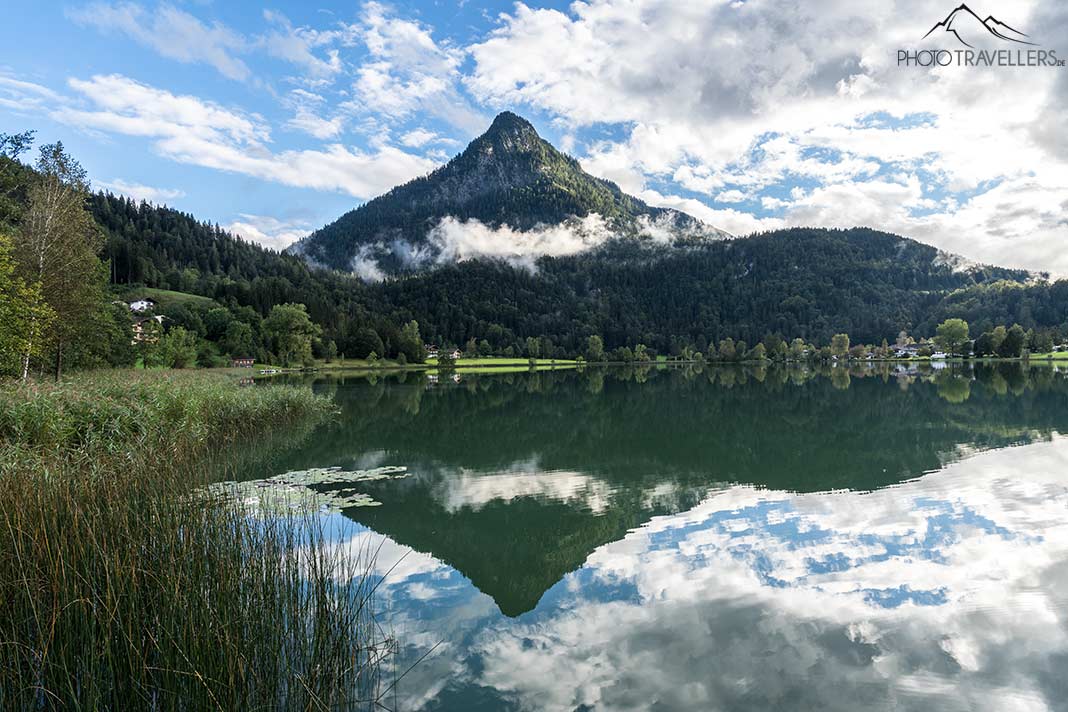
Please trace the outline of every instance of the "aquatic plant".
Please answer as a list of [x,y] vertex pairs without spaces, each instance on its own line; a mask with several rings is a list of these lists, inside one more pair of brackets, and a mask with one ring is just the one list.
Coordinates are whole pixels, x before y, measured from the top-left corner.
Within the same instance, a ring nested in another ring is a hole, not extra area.
[[382,504],[353,486],[319,489],[329,485],[354,485],[361,482],[400,479],[408,476],[405,467],[384,467],[367,470],[346,471],[338,467],[329,467],[294,471],[258,480],[228,481],[213,483],[196,493],[200,497],[213,497],[252,508],[259,512],[270,513],[291,510],[325,513],[337,512],[350,507],[378,506]]
[[[224,377],[202,373],[86,375],[68,383],[0,388],[0,709],[219,709],[356,709],[372,706],[380,694],[378,666],[393,647],[373,617],[373,579],[363,576],[375,552],[356,558],[330,545],[320,517],[303,510],[271,511],[217,498],[190,498],[190,492],[235,472],[246,440],[259,433],[299,431],[327,415],[334,406],[305,388],[278,386],[241,388]],[[255,452],[269,449],[259,440]]]

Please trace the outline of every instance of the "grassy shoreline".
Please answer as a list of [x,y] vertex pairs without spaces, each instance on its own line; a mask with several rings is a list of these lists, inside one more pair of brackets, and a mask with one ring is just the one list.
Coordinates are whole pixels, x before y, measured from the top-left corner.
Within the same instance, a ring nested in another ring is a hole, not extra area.
[[[350,359],[343,361],[324,362],[319,360],[309,368],[288,368],[266,364],[257,364],[251,369],[231,369],[238,375],[260,375],[261,370],[272,370],[278,373],[318,372],[412,371],[443,372],[435,359],[429,359],[424,363],[400,363],[394,360],[380,359],[372,362],[358,359]],[[820,361],[802,360],[781,362],[769,360],[740,360],[736,361],[669,359],[661,358],[649,361],[601,361],[593,362],[565,359],[536,359],[534,365],[536,369],[558,369],[595,366],[642,366],[673,365],[702,363],[708,365],[756,364],[812,364]],[[844,359],[837,362],[851,364],[874,363],[902,363],[906,364],[1032,362],[1047,363],[1068,362],[1068,352],[1056,352],[1047,354],[1032,354],[1027,358],[984,357],[933,359],[929,357],[854,359]],[[461,358],[448,370],[463,373],[481,372],[485,373],[527,371],[530,367],[530,359],[499,357]]]
[[0,387],[0,595],[0,709],[262,709],[369,708],[377,693],[376,669],[385,643],[371,617],[370,591],[358,563],[331,547],[318,517],[306,512],[254,518],[246,508],[189,493],[231,468],[231,454],[252,437],[275,430],[308,428],[333,411],[330,401],[291,385],[241,389],[230,375],[220,373],[127,371],[84,375],[66,383]]

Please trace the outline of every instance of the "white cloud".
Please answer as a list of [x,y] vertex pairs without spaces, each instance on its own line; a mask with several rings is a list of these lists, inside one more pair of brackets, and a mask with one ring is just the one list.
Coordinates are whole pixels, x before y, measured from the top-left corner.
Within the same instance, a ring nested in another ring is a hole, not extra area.
[[[871,227],[900,230],[941,247],[962,246],[968,256],[986,261],[1014,257],[1014,264],[1035,268],[1059,261],[1066,228],[1050,213],[1068,197],[1068,151],[1055,117],[1068,93],[1068,75],[1061,70],[949,68],[919,71],[896,67],[896,48],[919,46],[923,32],[936,20],[928,3],[911,0],[810,3],[762,2],[681,4],[663,0],[604,1],[572,4],[567,12],[518,5],[485,40],[468,48],[476,66],[464,82],[474,95],[495,105],[533,105],[573,128],[611,122],[630,127],[627,138],[590,145],[583,166],[635,193],[647,189],[648,176],[671,180],[693,193],[730,198],[778,185],[787,190],[799,179],[816,185],[812,195],[792,207],[778,197],[765,202],[789,224],[802,219],[826,220],[828,224],[863,224],[864,219],[883,219]],[[1033,28],[1032,36],[1054,45],[1068,27],[1068,7],[1051,0],[1029,0],[1006,11],[1014,25]],[[1041,186],[1042,201],[1024,200],[1027,210],[984,211],[982,195],[992,183]],[[885,168],[919,177],[922,198],[909,193],[910,205],[890,203],[898,180],[886,178]],[[926,203],[930,192],[980,191],[962,205]],[[859,119],[877,114],[897,118],[881,125]],[[916,111],[930,116],[917,121]]]
[[[499,18],[498,28],[467,46],[437,36],[433,28],[378,2],[365,3],[356,22],[320,28],[294,25],[278,12],[265,11],[265,30],[245,36],[168,3],[152,7],[130,2],[98,2],[67,13],[80,24],[121,33],[177,61],[206,64],[235,79],[252,78],[242,57],[258,51],[299,67],[298,88],[281,97],[288,114],[275,124],[330,143],[306,150],[271,151],[270,128],[263,117],[114,77],[71,82],[93,108],[75,105],[40,85],[0,74],[0,108],[52,114],[78,127],[148,137],[161,154],[178,160],[300,186],[371,197],[447,158],[447,140],[422,119],[439,119],[472,136],[487,124],[481,107],[534,107],[548,114],[566,149],[584,146],[583,168],[659,205],[673,205],[738,235],[772,226],[865,224],[906,234],[978,260],[1068,273],[1060,245],[1067,234],[1060,207],[1068,200],[1068,143],[1057,119],[1068,93],[1068,71],[898,68],[895,48],[918,46],[932,9],[920,0],[796,3],[773,0],[681,4],[667,0],[598,0],[561,11],[517,5]],[[1001,15],[1050,44],[1068,30],[1068,7],[1052,0],[1025,0]],[[739,204],[745,196],[773,215],[710,209],[705,200]],[[586,139],[583,128],[613,123],[627,132],[619,140]],[[349,127],[369,137],[361,150],[336,142]],[[329,97],[307,91],[344,78],[352,81]],[[361,44],[367,52],[356,67],[340,52]],[[671,196],[676,187],[704,200]]]
[[421,147],[436,140],[439,136],[434,132],[423,129],[416,129],[404,134],[401,138],[401,143],[406,146],[416,148]]
[[640,192],[638,196],[648,204],[657,207],[672,208],[686,213],[735,236],[742,236],[761,231],[784,228],[784,221],[778,218],[759,218],[750,213],[733,209],[715,209],[696,199],[662,194],[652,189]]
[[44,86],[0,73],[0,106],[14,111],[25,112],[39,111],[60,98],[56,93]]
[[142,84],[118,75],[93,77],[89,80],[70,80],[70,86],[96,105],[94,109],[59,108],[51,115],[57,120],[79,127],[150,138],[161,155],[177,161],[256,177],[298,187],[342,191],[358,198],[372,197],[433,168],[434,162],[389,146],[380,146],[370,153],[335,143],[316,149],[273,152],[268,148],[271,132],[261,117],[247,114],[190,96],[180,96]]
[[124,195],[136,201],[146,201],[161,205],[185,196],[185,192],[178,189],[159,188],[130,182],[117,178],[107,182],[97,182],[97,187],[109,190],[115,193]]
[[342,131],[344,124],[344,117],[337,116],[327,119],[318,115],[312,110],[306,107],[298,107],[294,116],[285,123],[289,127],[301,131],[319,139],[324,139],[336,138]]
[[735,203],[747,201],[751,196],[737,189],[720,192],[714,199],[718,202]]
[[486,120],[459,91],[460,67],[465,52],[449,45],[440,45],[433,38],[430,29],[416,22],[397,18],[382,3],[370,2],[365,5],[360,24],[350,27],[367,48],[371,58],[358,68],[353,88],[358,98],[346,103],[349,109],[358,113],[376,113],[395,119],[402,119],[416,113],[436,116],[457,127],[473,132],[485,128]]
[[[543,257],[564,257],[592,250],[620,235],[598,213],[591,213],[583,218],[573,217],[554,225],[540,225],[528,230],[517,230],[506,224],[495,228],[476,219],[462,220],[449,216],[443,218],[428,232],[426,243],[413,244],[402,238],[389,240],[387,235],[378,241],[362,244],[350,262],[350,270],[367,281],[382,281],[386,275],[380,260],[387,259],[409,268],[420,268],[482,258],[504,261],[516,267],[535,272],[537,260]],[[710,226],[695,225],[680,232],[670,215],[655,220],[639,215],[635,234],[647,245],[666,245],[680,237],[717,239],[729,236]],[[656,195],[666,204],[671,200]],[[718,216],[721,211],[711,211]]]
[[[276,28],[258,39],[258,45],[262,47],[272,56],[294,64],[304,72],[304,77],[314,84],[334,77],[342,71],[342,65],[339,50],[329,46],[344,39],[349,33],[340,30],[320,31],[306,27],[294,27],[287,17],[276,11],[264,10],[264,18]],[[314,50],[326,47],[325,58],[316,55]]]
[[324,111],[325,100],[322,96],[303,89],[295,89],[288,94],[283,101],[284,105],[295,113],[286,123],[287,127],[303,132],[322,140],[335,138],[341,134],[345,124],[345,118],[339,114],[327,119],[320,114]]
[[485,257],[504,260],[515,265],[533,269],[535,260],[544,256],[567,256],[590,250],[610,239],[615,234],[600,215],[592,213],[586,217],[526,231],[515,230],[506,225],[496,228],[484,224],[477,220],[461,221],[451,217],[443,218],[427,237],[435,251],[437,262],[454,262],[472,258]]
[[125,34],[141,44],[150,47],[165,57],[185,63],[204,63],[212,66],[226,77],[238,80],[248,79],[251,74],[249,67],[235,55],[248,50],[247,40],[220,23],[206,24],[187,12],[166,4],[150,11],[137,4],[128,2],[115,3],[97,2],[80,9],[68,11],[68,16],[83,25],[89,25],[106,32],[118,31]]
[[362,245],[350,261],[350,271],[362,280],[370,282],[380,282],[384,280],[386,276],[385,272],[381,268],[375,255],[378,246],[370,245]]
[[603,513],[610,503],[612,489],[609,483],[585,473],[562,470],[544,471],[535,459],[517,462],[500,470],[489,473],[461,468],[451,472],[436,483],[434,496],[448,512],[456,512],[462,509],[477,511],[492,502],[509,502],[519,498],[530,497],[557,502],[573,502],[597,514]]
[[227,230],[251,241],[278,251],[283,250],[309,233],[311,227],[304,221],[284,221],[271,216],[266,216],[242,213],[238,219],[225,226]]

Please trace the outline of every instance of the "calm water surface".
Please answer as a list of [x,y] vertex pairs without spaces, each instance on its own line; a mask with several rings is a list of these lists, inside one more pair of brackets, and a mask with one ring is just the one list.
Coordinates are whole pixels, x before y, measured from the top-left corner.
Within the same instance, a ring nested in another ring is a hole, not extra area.
[[358,552],[376,548],[385,620],[401,645],[397,673],[423,658],[401,681],[393,704],[404,710],[1068,710],[1068,436],[1068,372],[1006,365],[961,371],[894,368],[825,371],[706,368],[702,370],[596,370],[463,377],[432,384],[419,373],[373,379],[316,379],[315,389],[333,394],[343,414],[285,457],[277,468],[407,466],[408,478],[360,484],[381,506],[349,509],[331,522],[340,544]]

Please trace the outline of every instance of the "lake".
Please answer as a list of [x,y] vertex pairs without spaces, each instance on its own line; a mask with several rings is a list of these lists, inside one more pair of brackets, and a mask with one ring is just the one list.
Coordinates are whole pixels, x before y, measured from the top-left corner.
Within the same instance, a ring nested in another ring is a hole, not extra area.
[[333,394],[342,414],[282,457],[276,469],[406,467],[407,476],[360,483],[360,491],[379,503],[323,515],[339,545],[359,556],[375,551],[382,625],[397,639],[396,674],[405,673],[387,702],[391,708],[441,710],[1068,710],[1068,436],[1068,369],[1001,364],[962,369],[888,365],[860,368],[610,368],[428,379],[424,374],[309,379],[317,391]]

